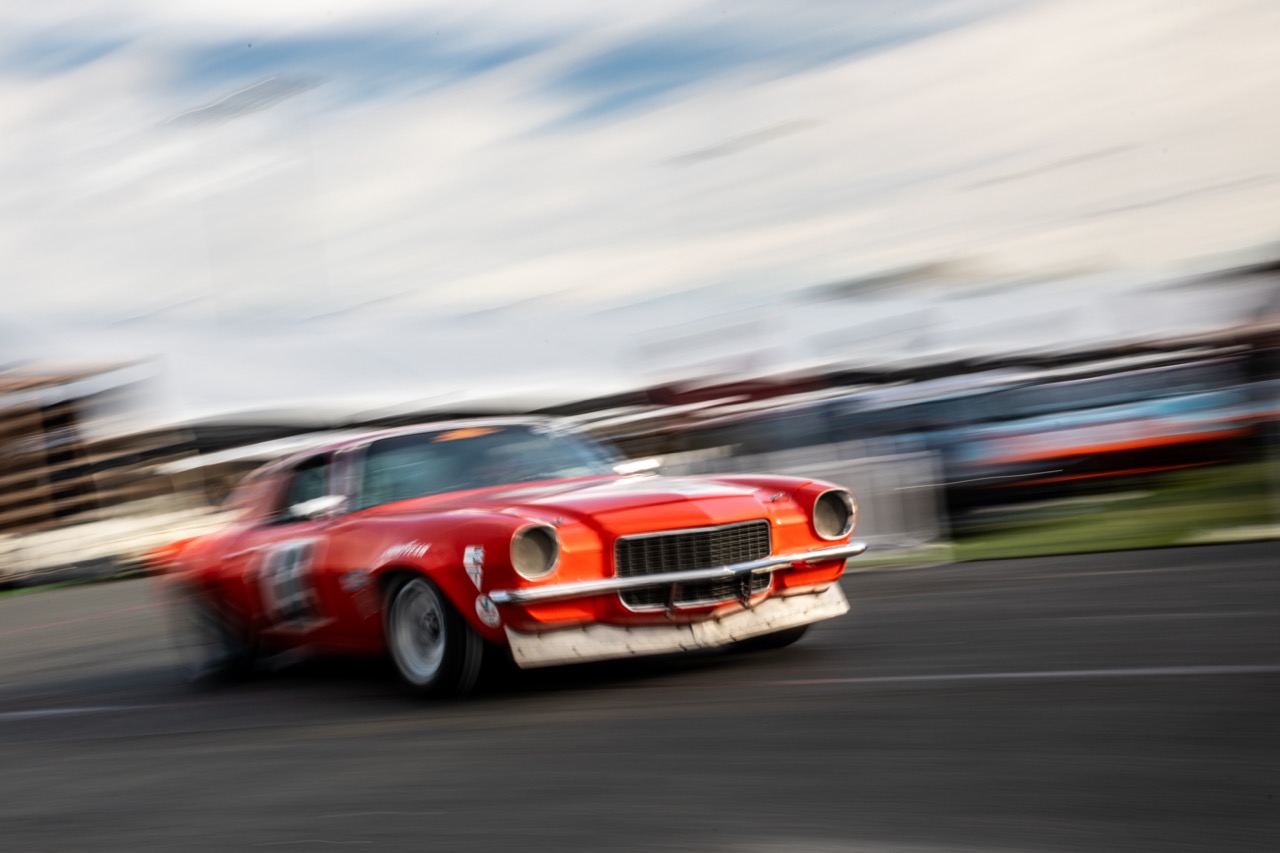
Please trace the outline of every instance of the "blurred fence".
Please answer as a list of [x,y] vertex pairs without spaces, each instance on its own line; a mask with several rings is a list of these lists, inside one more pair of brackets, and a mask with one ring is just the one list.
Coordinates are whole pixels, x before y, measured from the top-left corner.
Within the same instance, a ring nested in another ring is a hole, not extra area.
[[859,440],[777,452],[737,456],[701,454],[667,458],[662,471],[667,474],[768,473],[825,480],[849,489],[856,497],[859,509],[858,538],[878,549],[911,548],[945,541],[949,535],[941,490],[942,478],[937,454],[925,451],[870,455],[868,445]]

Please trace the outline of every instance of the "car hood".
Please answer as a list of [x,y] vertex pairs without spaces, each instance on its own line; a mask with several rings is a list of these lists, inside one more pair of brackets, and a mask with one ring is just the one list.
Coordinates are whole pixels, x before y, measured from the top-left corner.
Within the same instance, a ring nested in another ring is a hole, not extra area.
[[655,529],[715,524],[765,517],[761,500],[754,489],[740,485],[703,479],[651,476],[630,476],[516,485],[424,498],[388,506],[382,511],[394,514],[475,510],[513,514],[551,521],[557,519],[595,522],[620,534],[641,529]]

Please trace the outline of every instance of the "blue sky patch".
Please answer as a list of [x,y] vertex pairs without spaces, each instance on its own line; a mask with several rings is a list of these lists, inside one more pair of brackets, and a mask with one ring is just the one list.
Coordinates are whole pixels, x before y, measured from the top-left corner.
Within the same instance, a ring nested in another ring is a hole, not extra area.
[[41,34],[12,42],[10,46],[0,54],[0,67],[9,72],[37,77],[53,76],[81,68],[114,53],[130,43],[129,39],[70,38]]
[[734,7],[734,13],[746,9],[747,14],[729,14],[713,26],[672,21],[672,28],[640,34],[578,62],[552,81],[551,91],[577,99],[582,105],[566,119],[570,122],[588,120],[646,108],[687,87],[740,72],[769,77],[784,76],[902,46],[983,19],[1013,6],[1024,0],[974,0],[962,4],[940,0],[902,0],[889,6],[873,3],[812,3],[761,11],[760,7]]
[[408,29],[280,38],[255,38],[247,35],[244,40],[207,45],[182,53],[177,83],[182,87],[214,92],[224,87],[280,75],[303,76],[324,80],[346,99],[372,99],[409,90],[429,89],[467,79],[539,52],[546,44],[533,39],[502,43],[480,43],[448,31],[418,31]]
[[553,89],[586,98],[587,104],[578,114],[581,118],[595,117],[647,104],[663,95],[752,64],[755,58],[750,47],[712,34],[702,37],[685,33],[662,35],[648,35],[620,45],[577,64],[553,82]]

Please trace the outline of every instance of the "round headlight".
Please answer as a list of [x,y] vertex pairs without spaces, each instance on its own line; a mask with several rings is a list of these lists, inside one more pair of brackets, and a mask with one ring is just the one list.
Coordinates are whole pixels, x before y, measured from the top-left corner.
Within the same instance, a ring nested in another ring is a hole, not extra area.
[[844,490],[829,490],[819,496],[814,505],[812,519],[815,532],[823,539],[832,540],[842,539],[850,534],[856,522],[856,506],[850,493]]
[[513,537],[511,548],[511,557],[512,565],[516,572],[526,579],[533,580],[549,574],[555,567],[558,561],[560,548],[557,534],[552,527],[541,525],[536,525],[523,528]]

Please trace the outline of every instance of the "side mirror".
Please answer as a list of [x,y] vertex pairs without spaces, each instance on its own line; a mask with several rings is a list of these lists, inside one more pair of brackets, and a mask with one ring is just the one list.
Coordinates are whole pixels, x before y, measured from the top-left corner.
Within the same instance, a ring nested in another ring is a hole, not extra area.
[[647,473],[654,473],[661,467],[661,461],[657,458],[650,457],[623,461],[613,465],[613,469],[617,474],[624,475],[631,475]]
[[331,517],[340,514],[346,506],[346,498],[342,495],[331,494],[319,497],[293,505],[289,509],[289,516],[296,520],[314,520]]

